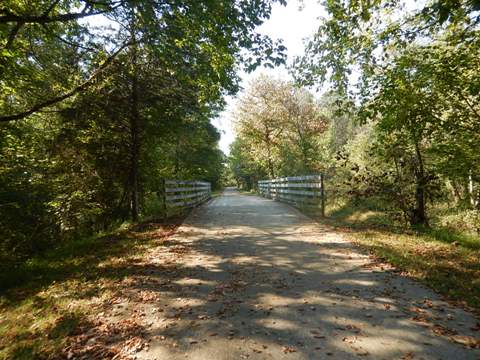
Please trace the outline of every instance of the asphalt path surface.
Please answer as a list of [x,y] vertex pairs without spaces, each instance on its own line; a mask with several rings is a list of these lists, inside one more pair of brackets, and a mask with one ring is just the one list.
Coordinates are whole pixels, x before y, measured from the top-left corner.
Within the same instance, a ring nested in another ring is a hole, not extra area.
[[[194,210],[170,241],[170,245],[179,249],[173,260],[175,266],[170,275],[171,279],[155,288],[160,300],[141,307],[147,321],[149,344],[135,356],[139,359],[194,359],[198,360],[239,359],[480,359],[480,350],[470,348],[464,339],[479,334],[475,329],[478,320],[470,313],[451,306],[430,290],[388,268],[381,266],[333,230],[320,225],[286,204],[230,190],[210,202]],[[164,261],[160,258],[151,261]]]

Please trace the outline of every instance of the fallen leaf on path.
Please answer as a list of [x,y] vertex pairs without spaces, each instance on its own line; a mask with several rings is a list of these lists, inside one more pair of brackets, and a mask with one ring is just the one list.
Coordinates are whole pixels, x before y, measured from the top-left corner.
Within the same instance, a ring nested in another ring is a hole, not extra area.
[[357,326],[352,324],[349,324],[345,326],[346,329],[356,333],[358,333],[362,330]]
[[369,354],[369,352],[359,347],[352,346],[352,348],[356,353],[356,355],[361,356],[368,356]]
[[436,335],[443,336],[452,336],[457,334],[455,330],[450,329],[438,324],[434,324],[436,325],[433,325],[432,330]]
[[413,352],[409,352],[407,353],[404,355],[403,355],[401,359],[404,360],[412,360],[414,358],[414,354]]
[[292,347],[288,346],[284,346],[282,349],[283,352],[286,353],[293,353],[298,351]]
[[416,322],[423,323],[429,323],[429,319],[426,316],[422,315],[418,315],[413,317],[412,316],[411,320]]
[[123,345],[123,352],[129,353],[132,354],[138,352],[144,348],[147,344],[142,338],[138,337],[134,337],[126,341]]
[[423,303],[428,307],[431,308],[433,307],[433,302],[431,300],[427,299],[425,299]]
[[342,340],[342,341],[352,344],[356,342],[357,341],[357,337],[355,336],[351,336],[349,337],[344,337]]
[[478,323],[473,327],[470,329],[473,331],[480,331],[480,323]]
[[455,342],[471,348],[480,349],[480,340],[470,336],[466,336],[454,335],[449,338]]

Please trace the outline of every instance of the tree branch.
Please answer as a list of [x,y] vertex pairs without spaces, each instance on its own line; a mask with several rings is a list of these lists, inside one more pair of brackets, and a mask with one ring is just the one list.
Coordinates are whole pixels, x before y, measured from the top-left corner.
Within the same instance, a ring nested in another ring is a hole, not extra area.
[[118,54],[127,47],[131,44],[131,41],[126,42],[103,62],[99,67],[88,79],[71,90],[61,95],[56,97],[37,104],[28,110],[12,115],[0,116],[0,122],[6,122],[20,120],[25,118],[45,108],[53,105],[58,103],[71,97],[77,93],[82,91],[86,89],[99,74],[110,65]]
[[48,15],[18,15],[6,10],[3,11],[3,15],[0,16],[0,24],[16,23],[27,24],[35,23],[40,24],[45,24],[55,22],[66,22],[86,17],[98,15],[102,14],[107,13],[113,10],[115,8],[111,8],[107,10],[92,11],[88,12],[68,13],[49,16]]
[[457,91],[456,90],[457,95],[464,101],[474,114],[477,118],[478,119],[480,120],[480,114],[470,102],[467,97],[463,94],[461,90]]
[[3,48],[8,50],[12,45],[18,33],[24,24],[23,22],[17,22],[13,28],[10,32],[8,36],[6,44]]
[[57,6],[60,1],[61,0],[57,0],[53,1],[50,5],[45,11],[42,15],[42,16],[46,16]]

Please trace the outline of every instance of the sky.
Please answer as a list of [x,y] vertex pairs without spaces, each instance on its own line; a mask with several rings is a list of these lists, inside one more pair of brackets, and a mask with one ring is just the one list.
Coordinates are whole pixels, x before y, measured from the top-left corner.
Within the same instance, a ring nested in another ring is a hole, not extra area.
[[[324,14],[323,7],[320,5],[318,0],[304,0],[300,2],[297,0],[289,0],[287,6],[282,6],[276,3],[273,7],[271,17],[257,29],[261,33],[269,36],[274,40],[279,39],[283,39],[283,43],[287,48],[287,65],[291,62],[295,56],[303,54],[305,40],[315,33],[319,23],[318,18]],[[226,97],[227,105],[225,110],[220,114],[218,118],[212,119],[212,124],[218,128],[221,133],[220,148],[225,154],[229,154],[229,147],[235,137],[233,131],[231,117],[232,111],[235,107],[236,99],[241,95],[241,91],[236,97]],[[263,73],[279,78],[286,79],[291,79],[284,65],[273,69],[269,69],[261,67],[249,74],[243,73],[239,74],[242,80],[241,87],[246,88],[252,79]]]

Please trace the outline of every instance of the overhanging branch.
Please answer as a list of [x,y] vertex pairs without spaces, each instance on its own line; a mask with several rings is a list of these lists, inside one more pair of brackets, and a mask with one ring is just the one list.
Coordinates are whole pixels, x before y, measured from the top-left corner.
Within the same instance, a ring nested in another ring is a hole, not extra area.
[[127,47],[131,44],[131,41],[126,42],[106,59],[93,73],[89,78],[71,90],[63,94],[48,100],[39,103],[35,105],[28,110],[12,115],[0,116],[0,122],[6,122],[20,120],[25,118],[45,108],[53,105],[58,103],[71,97],[77,93],[82,91],[92,84],[93,80],[100,75],[102,71],[108,67],[113,61],[118,54],[119,54]]

